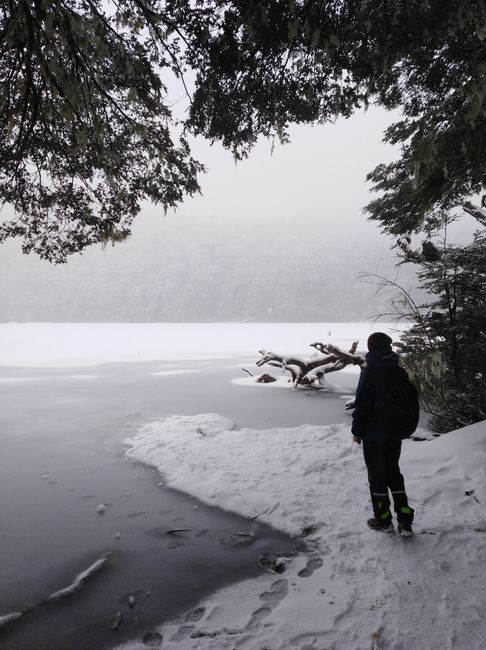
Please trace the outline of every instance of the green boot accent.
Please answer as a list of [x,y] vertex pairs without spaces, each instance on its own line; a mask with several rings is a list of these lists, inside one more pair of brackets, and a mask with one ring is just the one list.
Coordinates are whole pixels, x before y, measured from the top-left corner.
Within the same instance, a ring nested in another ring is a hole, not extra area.
[[372,501],[374,517],[379,520],[386,522],[391,521],[392,517],[390,510],[390,501],[388,495],[384,493],[377,494],[375,493],[371,493],[371,497]]
[[398,522],[404,525],[411,526],[414,519],[414,509],[408,506],[401,506],[397,513],[397,518]]

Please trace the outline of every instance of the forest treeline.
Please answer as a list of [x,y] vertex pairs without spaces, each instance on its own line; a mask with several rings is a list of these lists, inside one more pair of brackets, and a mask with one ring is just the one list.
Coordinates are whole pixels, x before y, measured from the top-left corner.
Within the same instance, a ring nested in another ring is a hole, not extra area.
[[131,240],[102,250],[98,245],[71,259],[66,265],[55,266],[31,256],[22,256],[17,245],[4,243],[0,252],[0,320],[5,321],[299,321],[368,320],[380,310],[380,298],[372,299],[373,287],[359,280],[358,275],[363,272],[394,275],[395,258],[386,239],[372,232],[370,238],[351,232],[338,235],[336,221],[322,220],[276,219],[247,221],[218,218],[193,218],[171,215],[138,229]]

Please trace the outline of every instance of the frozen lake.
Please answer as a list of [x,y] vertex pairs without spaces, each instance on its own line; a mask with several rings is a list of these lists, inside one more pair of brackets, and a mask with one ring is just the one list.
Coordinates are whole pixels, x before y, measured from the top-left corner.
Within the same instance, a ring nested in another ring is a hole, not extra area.
[[[0,502],[2,521],[0,541],[0,616],[33,608],[0,631],[1,646],[7,650],[101,648],[150,631],[156,624],[194,606],[206,594],[223,585],[259,573],[258,558],[264,552],[293,553],[295,542],[265,526],[259,526],[253,545],[238,544],[238,534],[253,529],[249,521],[208,507],[160,486],[161,478],[151,469],[125,461],[123,440],[144,423],[158,417],[213,412],[228,417],[240,425],[259,428],[337,423],[349,420],[343,405],[356,386],[356,373],[339,372],[330,376],[335,388],[332,392],[293,391],[282,386],[245,384],[234,380],[245,376],[240,367],[252,368],[252,345],[281,351],[287,339],[290,347],[285,352],[305,352],[304,342],[319,340],[323,325],[242,326],[88,325],[27,325],[0,325],[2,359],[8,363],[0,368],[0,385],[4,406],[1,413]],[[107,564],[76,593],[36,607],[50,595],[72,583],[75,576],[109,552]],[[353,338],[344,326],[331,340],[345,346]],[[124,618],[116,631],[109,627],[119,611]],[[353,328],[366,336],[370,326],[358,324]],[[136,607],[127,607],[129,595],[136,594]],[[96,514],[98,504],[106,504],[105,515]],[[173,528],[190,529],[174,535],[166,532]]]

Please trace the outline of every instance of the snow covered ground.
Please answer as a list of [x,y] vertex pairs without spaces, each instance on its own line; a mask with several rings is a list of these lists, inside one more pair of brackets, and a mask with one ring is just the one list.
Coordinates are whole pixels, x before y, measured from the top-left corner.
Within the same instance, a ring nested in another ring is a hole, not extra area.
[[[486,637],[486,509],[486,424],[477,424],[426,442],[405,442],[402,464],[412,505],[416,508],[415,537],[410,540],[371,531],[364,525],[369,512],[366,476],[360,447],[352,443],[348,425],[310,426],[264,430],[239,429],[229,420],[213,413],[196,416],[176,416],[147,423],[128,442],[128,455],[158,468],[168,485],[189,493],[202,501],[264,521],[306,540],[310,551],[287,561],[285,573],[268,572],[264,578],[241,583],[215,594],[197,609],[161,628],[163,648],[212,650],[221,649],[275,650],[279,649],[388,650],[482,650]],[[145,644],[136,641],[122,648],[141,650]]]

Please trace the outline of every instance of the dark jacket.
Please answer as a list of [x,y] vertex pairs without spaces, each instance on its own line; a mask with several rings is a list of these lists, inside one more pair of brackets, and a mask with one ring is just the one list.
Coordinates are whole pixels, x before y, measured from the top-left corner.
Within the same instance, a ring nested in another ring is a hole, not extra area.
[[399,355],[391,351],[387,352],[371,352],[366,355],[366,366],[361,372],[356,393],[355,408],[353,415],[352,434],[366,441],[364,443],[400,445],[402,437],[397,431],[397,415],[388,390],[389,386],[403,380],[403,374],[406,378],[406,371],[399,366]]

